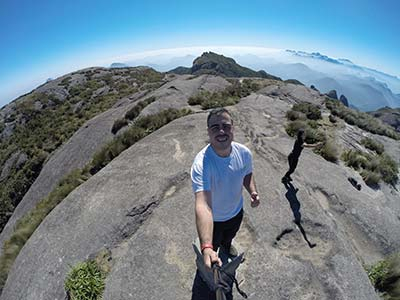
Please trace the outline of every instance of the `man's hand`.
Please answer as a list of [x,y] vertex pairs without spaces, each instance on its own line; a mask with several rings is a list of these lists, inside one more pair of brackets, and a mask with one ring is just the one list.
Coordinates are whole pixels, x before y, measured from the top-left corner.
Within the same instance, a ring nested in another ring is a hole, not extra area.
[[204,263],[209,270],[211,271],[211,266],[215,263],[216,263],[220,266],[222,266],[222,262],[220,258],[219,258],[217,254],[214,250],[210,248],[207,248],[203,250],[203,257]]
[[258,206],[260,203],[260,199],[257,192],[252,192],[251,195],[251,207],[253,207],[253,208]]

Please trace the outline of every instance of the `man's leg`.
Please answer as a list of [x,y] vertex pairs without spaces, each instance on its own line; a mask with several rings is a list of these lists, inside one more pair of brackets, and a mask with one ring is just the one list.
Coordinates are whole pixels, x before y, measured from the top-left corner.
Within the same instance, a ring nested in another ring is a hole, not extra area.
[[212,244],[213,244],[214,251],[217,251],[221,244],[223,236],[224,224],[226,222],[214,222],[213,225],[213,240]]
[[243,208],[235,217],[225,222],[224,226],[223,235],[221,243],[221,245],[226,253],[230,253],[230,252],[232,241],[239,229],[242,222],[243,216]]
[[295,170],[297,166],[298,162],[298,158],[294,158],[290,156],[289,157],[289,169],[287,173],[286,172],[285,177],[289,179],[289,180],[291,179],[290,176]]

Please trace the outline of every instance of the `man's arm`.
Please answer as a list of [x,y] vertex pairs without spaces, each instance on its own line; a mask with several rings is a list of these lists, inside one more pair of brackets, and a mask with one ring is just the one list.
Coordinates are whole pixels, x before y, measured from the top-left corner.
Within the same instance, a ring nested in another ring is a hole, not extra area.
[[246,189],[250,195],[251,197],[251,206],[253,207],[257,207],[260,203],[260,201],[256,187],[256,185],[253,173],[249,173],[244,177],[243,184]]
[[311,144],[303,143],[303,147],[310,148],[317,147],[323,144],[323,142],[317,142],[319,143]]
[[[213,220],[211,206],[211,193],[208,191],[200,191],[195,193],[195,205],[196,225],[200,242],[200,247],[203,248],[203,245],[212,245],[213,235]],[[204,248],[202,251],[204,262],[207,267],[211,268],[212,263],[217,262],[220,266],[222,264],[218,257],[216,252],[210,247],[208,248]]]

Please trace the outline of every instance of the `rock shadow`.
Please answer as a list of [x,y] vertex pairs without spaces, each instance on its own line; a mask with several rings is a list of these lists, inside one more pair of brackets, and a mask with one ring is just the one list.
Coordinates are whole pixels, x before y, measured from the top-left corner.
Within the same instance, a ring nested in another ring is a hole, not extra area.
[[289,203],[294,216],[294,221],[297,226],[301,232],[305,240],[310,248],[314,248],[317,244],[310,242],[304,229],[301,223],[301,215],[300,211],[301,205],[296,195],[299,190],[299,189],[294,187],[291,182],[285,182],[283,183],[287,191],[285,195]]

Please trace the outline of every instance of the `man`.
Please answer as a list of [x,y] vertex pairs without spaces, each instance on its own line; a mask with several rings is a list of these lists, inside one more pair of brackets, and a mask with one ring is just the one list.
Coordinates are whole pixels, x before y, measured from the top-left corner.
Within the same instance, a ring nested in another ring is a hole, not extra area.
[[244,186],[250,195],[252,208],[258,206],[260,202],[256,187],[254,176],[252,172],[252,154],[247,147],[233,141],[234,126],[230,113],[224,108],[219,108],[211,111],[208,116],[207,123],[209,139],[210,143],[197,154],[191,169],[192,186],[195,194],[195,208],[196,224],[205,265],[209,268],[215,263],[222,264],[216,252],[218,248],[229,255],[237,255],[231,246],[232,240],[239,229],[243,216],[243,204],[242,187]]
[[309,144],[305,142],[305,130],[303,129],[299,129],[298,131],[296,140],[294,144],[292,152],[290,153],[288,157],[289,169],[286,173],[282,179],[282,183],[286,183],[293,180],[290,176],[295,170],[297,166],[301,153],[304,148],[304,147],[311,148],[317,147],[323,144],[321,143],[323,142],[319,142],[315,144]]

